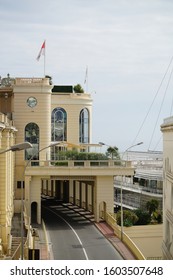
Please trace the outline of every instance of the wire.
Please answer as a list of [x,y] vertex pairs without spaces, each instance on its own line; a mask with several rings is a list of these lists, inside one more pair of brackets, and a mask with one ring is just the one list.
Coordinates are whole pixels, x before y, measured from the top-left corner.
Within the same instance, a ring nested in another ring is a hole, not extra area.
[[161,141],[162,139],[162,134],[155,146],[153,150],[154,151],[156,151],[157,147]]
[[[172,56],[167,68],[160,83],[155,95],[151,104],[147,112],[146,116],[145,116],[143,121],[140,127],[134,140],[132,143],[133,146],[134,144],[135,143],[137,138],[139,135],[139,134],[141,131],[148,116],[150,112],[156,98],[159,92],[165,78],[171,65],[173,60],[173,56]],[[171,72],[171,77],[172,75],[172,73],[173,69]],[[173,104],[172,105],[173,107]]]
[[148,149],[149,150],[153,139],[156,128],[160,114],[162,109],[163,105],[166,95],[170,82],[172,76],[173,70],[173,68],[172,68],[168,81],[165,91],[161,104],[158,115],[156,121],[153,131],[150,141]]

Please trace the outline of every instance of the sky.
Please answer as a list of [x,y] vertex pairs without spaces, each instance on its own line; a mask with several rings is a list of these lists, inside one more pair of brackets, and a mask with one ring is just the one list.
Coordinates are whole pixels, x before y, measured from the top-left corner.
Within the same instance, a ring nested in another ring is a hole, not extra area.
[[[90,93],[93,100],[92,127],[92,143],[104,142],[108,146],[116,146],[122,152],[132,146],[132,150],[144,151],[151,150],[162,150],[162,134],[159,128],[164,119],[172,115],[173,89],[172,73],[173,69],[173,0],[167,0],[39,0],[35,1],[13,0],[0,0],[0,36],[1,40],[0,49],[0,76],[5,78],[9,72],[11,77],[44,77],[44,59],[42,55],[39,61],[36,60],[42,44],[46,39],[45,66],[45,74],[51,76],[54,85],[75,85],[79,83],[84,89]],[[85,83],[86,70],[88,68],[87,83]],[[140,142],[144,143],[139,146],[134,146]]]

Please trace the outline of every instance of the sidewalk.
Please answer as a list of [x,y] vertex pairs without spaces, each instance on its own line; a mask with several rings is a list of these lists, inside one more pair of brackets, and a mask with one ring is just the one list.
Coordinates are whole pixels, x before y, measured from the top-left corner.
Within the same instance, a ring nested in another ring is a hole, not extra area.
[[50,260],[51,258],[51,254],[49,250],[50,249],[49,244],[46,244],[45,234],[43,229],[42,225],[38,225],[38,224],[33,228],[35,228],[37,233],[37,237],[35,239],[35,248],[38,249],[39,249],[40,253],[40,260]]
[[115,235],[113,229],[105,222],[101,222],[99,223],[95,223],[96,226],[102,233],[112,244],[118,251],[120,253],[124,260],[136,260],[136,259],[132,253],[124,243],[116,236]]

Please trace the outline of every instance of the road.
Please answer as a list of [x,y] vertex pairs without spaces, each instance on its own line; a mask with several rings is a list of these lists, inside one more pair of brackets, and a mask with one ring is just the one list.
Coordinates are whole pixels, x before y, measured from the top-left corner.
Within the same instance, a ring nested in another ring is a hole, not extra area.
[[94,223],[79,214],[72,209],[70,209],[65,205],[60,205],[53,204],[48,206],[44,203],[42,207],[42,217],[46,225],[47,233],[48,231],[49,240],[52,244],[52,248],[53,258],[56,260],[118,260],[122,259],[121,255],[118,252],[112,245],[99,231],[94,224]]

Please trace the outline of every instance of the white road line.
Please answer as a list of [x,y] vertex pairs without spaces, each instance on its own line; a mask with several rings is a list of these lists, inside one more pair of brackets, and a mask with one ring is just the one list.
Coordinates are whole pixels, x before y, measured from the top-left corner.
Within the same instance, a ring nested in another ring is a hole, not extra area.
[[75,235],[79,242],[82,247],[83,252],[85,256],[86,260],[89,260],[88,256],[84,247],[83,246],[82,242],[79,236],[72,226],[62,217],[52,210],[50,208],[44,207],[45,208],[52,212],[53,213],[64,221],[71,229]]

